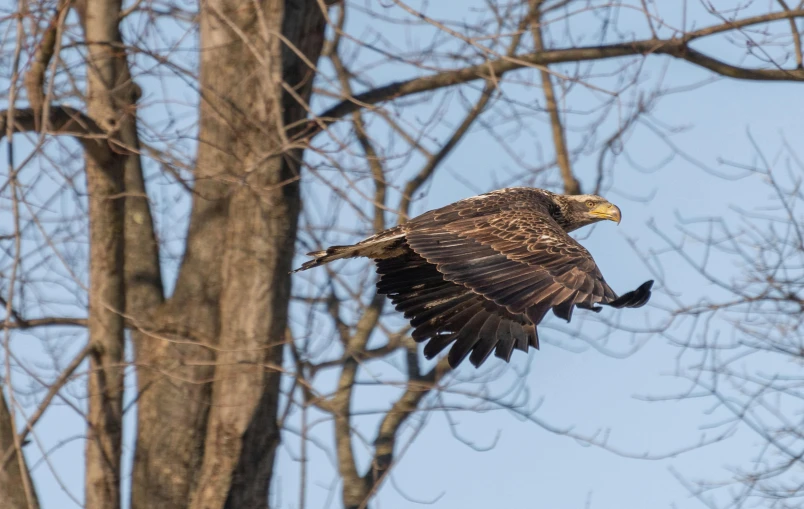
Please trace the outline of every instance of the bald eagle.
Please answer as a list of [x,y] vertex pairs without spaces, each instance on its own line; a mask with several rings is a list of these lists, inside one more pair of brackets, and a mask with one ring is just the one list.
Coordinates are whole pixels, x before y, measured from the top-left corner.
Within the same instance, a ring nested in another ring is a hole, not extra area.
[[468,356],[474,366],[479,367],[492,353],[508,362],[514,348],[526,352],[529,347],[540,348],[536,327],[551,308],[557,317],[570,321],[574,307],[600,312],[600,304],[618,308],[643,306],[651,296],[652,280],[621,296],[617,295],[606,282],[590,253],[568,234],[575,229],[603,220],[621,221],[620,209],[597,195],[561,195],[537,188],[516,187],[503,189],[459,201],[421,215],[349,246],[335,246],[308,254],[314,258],[303,264],[296,272],[344,258],[365,257],[373,259],[380,277],[377,283],[378,292],[387,296],[413,327],[412,338],[418,342],[426,342],[424,353],[429,360],[453,343],[448,355],[448,363],[455,368]]

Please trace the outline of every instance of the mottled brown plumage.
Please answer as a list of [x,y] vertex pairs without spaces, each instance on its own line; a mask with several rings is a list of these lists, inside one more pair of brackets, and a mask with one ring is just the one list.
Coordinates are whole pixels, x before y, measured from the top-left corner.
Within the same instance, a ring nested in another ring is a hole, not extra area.
[[365,256],[375,260],[379,277],[378,292],[387,296],[412,324],[414,340],[427,343],[423,352],[430,359],[454,342],[447,358],[453,368],[468,356],[472,364],[480,366],[493,351],[496,356],[508,361],[514,348],[528,352],[529,346],[540,347],[536,327],[551,308],[555,315],[569,321],[574,307],[600,311],[599,304],[620,308],[642,306],[650,299],[653,281],[648,281],[635,290],[618,297],[606,282],[589,252],[567,234],[573,230],[604,219],[620,222],[620,210],[599,196],[589,195],[574,196],[558,195],[542,189],[520,187],[504,189],[460,201],[425,213],[399,226],[388,229],[351,246],[333,246],[324,251],[309,253],[315,258],[296,270],[303,270],[338,259]]

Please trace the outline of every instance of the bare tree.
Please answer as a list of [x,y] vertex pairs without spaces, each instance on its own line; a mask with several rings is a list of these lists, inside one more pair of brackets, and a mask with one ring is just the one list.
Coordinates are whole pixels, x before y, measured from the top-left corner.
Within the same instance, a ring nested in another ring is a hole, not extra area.
[[[521,377],[505,390],[496,392],[485,383],[504,374],[501,366],[468,380],[439,362],[424,364],[402,321],[386,310],[370,270],[331,271],[299,281],[293,294],[289,272],[296,243],[309,250],[340,237],[378,231],[413,214],[416,201],[462,140],[478,132],[495,140],[510,165],[497,183],[536,182],[574,193],[611,186],[615,152],[664,94],[673,92],[659,80],[645,81],[641,71],[646,59],[669,57],[729,78],[772,81],[804,81],[796,22],[804,10],[784,5],[757,11],[700,9],[698,28],[689,28],[686,5],[660,8],[649,2],[488,1],[456,17],[429,14],[425,4],[299,0],[255,2],[214,0],[189,8],[183,2],[83,0],[24,3],[4,17],[3,56],[10,70],[0,131],[8,144],[8,164],[3,185],[2,280],[4,314],[4,403],[0,408],[0,487],[13,490],[0,507],[38,507],[36,491],[27,472],[23,443],[29,436],[37,448],[36,423],[54,399],[71,407],[86,421],[84,496],[71,485],[64,489],[90,509],[121,507],[123,487],[130,481],[131,508],[263,507],[270,502],[276,452],[283,437],[301,436],[301,467],[317,421],[331,423],[335,438],[334,454],[345,508],[366,507],[425,421],[411,419],[418,413],[506,406],[546,429],[609,447],[601,441],[549,425],[523,405]],[[373,384],[394,390],[372,437],[356,432],[360,389]],[[55,369],[46,375],[16,352],[15,336],[34,332]],[[740,64],[695,48],[699,40],[718,37],[750,42]],[[130,479],[123,474],[123,433],[130,408],[137,411],[135,451]],[[578,177],[573,162],[588,153],[598,157],[597,174]],[[533,138],[537,153],[523,157],[510,141],[512,134]],[[553,145],[542,148],[534,123],[548,126]],[[578,97],[592,96],[595,106],[582,112],[569,106]],[[638,30],[618,22],[622,12],[641,16]],[[53,348],[48,331],[61,333],[71,347]],[[358,449],[369,452],[368,468],[359,468]],[[372,20],[372,25],[347,23],[347,15]],[[757,44],[756,33],[785,33]],[[136,376],[136,387],[125,387],[127,372]],[[522,102],[522,88],[539,99]],[[37,388],[25,392],[21,378]],[[305,507],[303,483],[298,505]]]
[[684,218],[675,234],[653,228],[664,246],[651,257],[659,275],[672,259],[680,259],[709,291],[695,300],[676,298],[660,333],[681,349],[676,373],[690,384],[683,393],[665,396],[682,400],[690,398],[710,400],[708,425],[731,432],[746,431],[756,444],[746,464],[732,465],[733,477],[692,479],[682,471],[675,474],[706,507],[744,507],[748,504],[777,508],[800,507],[803,495],[801,461],[803,448],[801,412],[802,358],[804,347],[802,332],[802,258],[804,251],[801,210],[803,196],[801,186],[804,163],[795,148],[782,138],[774,152],[758,145],[750,134],[748,138],[757,156],[750,162],[724,160],[725,171],[717,174],[750,182],[760,192],[734,209],[735,214],[726,217]]

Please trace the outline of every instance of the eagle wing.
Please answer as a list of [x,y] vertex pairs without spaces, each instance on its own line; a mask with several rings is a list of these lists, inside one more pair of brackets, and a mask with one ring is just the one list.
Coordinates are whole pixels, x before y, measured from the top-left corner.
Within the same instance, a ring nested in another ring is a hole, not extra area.
[[462,285],[516,315],[525,314],[533,325],[538,325],[551,307],[557,316],[570,321],[574,306],[596,309],[598,303],[621,307],[638,307],[646,303],[650,295],[650,282],[619,298],[606,282],[590,253],[562,229],[548,213],[542,201],[511,200],[505,204],[497,197],[491,200],[464,201],[423,215],[405,226],[407,243],[413,251],[436,266],[445,279]]
[[389,297],[398,311],[403,312],[413,327],[412,338],[419,342],[426,342],[424,353],[427,358],[433,358],[452,343],[448,358],[451,366],[455,367],[471,352],[470,361],[476,366],[481,365],[493,351],[496,356],[509,361],[514,348],[527,352],[530,346],[538,348],[538,339],[535,328],[524,315],[515,315],[463,285],[446,280],[436,267],[411,250],[406,244],[402,244],[403,255],[376,260],[378,272],[381,276],[377,284],[378,292]]

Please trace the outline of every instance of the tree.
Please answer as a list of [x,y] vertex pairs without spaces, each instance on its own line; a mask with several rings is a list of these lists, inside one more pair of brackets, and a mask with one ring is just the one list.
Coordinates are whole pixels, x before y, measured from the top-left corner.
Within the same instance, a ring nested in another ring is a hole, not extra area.
[[[700,280],[699,284],[713,289],[696,299],[677,300],[657,332],[680,349],[677,375],[689,383],[684,391],[664,397],[682,400],[703,399],[709,402],[710,425],[731,433],[744,432],[759,445],[745,464],[732,465],[732,478],[696,478],[676,473],[691,493],[708,508],[741,507],[753,503],[775,508],[799,507],[802,495],[801,456],[802,446],[800,400],[802,345],[801,257],[804,249],[800,218],[802,160],[793,146],[782,138],[771,157],[770,147],[761,147],[749,131],[747,138],[754,153],[751,161],[725,160],[726,172],[718,172],[717,177],[749,181],[758,191],[756,199],[742,205],[734,216],[685,218],[673,234],[654,229],[665,248],[651,257],[658,268],[680,260]],[[724,271],[723,266],[738,267],[733,271]]]
[[[335,213],[321,218],[323,197],[333,197],[331,212],[347,207],[364,234],[410,216],[416,199],[461,140],[478,128],[518,159],[506,133],[545,120],[554,144],[542,168],[523,161],[515,182],[534,175],[550,186],[555,167],[565,192],[582,190],[572,160],[593,152],[600,160],[588,190],[600,190],[613,175],[612,155],[667,90],[643,90],[641,63],[664,55],[733,79],[804,81],[796,21],[804,10],[781,7],[757,13],[703,8],[710,24],[689,30],[684,9],[675,23],[644,1],[627,5],[569,1],[486,2],[471,23],[430,16],[420,5],[301,0],[250,2],[215,0],[187,9],[182,2],[59,1],[20,5],[3,23],[17,38],[3,41],[11,72],[0,132],[8,144],[3,270],[5,350],[4,404],[0,408],[1,487],[10,508],[38,506],[22,446],[53,399],[61,399],[86,417],[84,506],[120,508],[126,478],[121,471],[126,408],[136,405],[136,442],[131,479],[131,507],[202,508],[264,506],[270,495],[275,455],[283,435],[297,431],[308,442],[306,415],[296,431],[287,422],[302,411],[333,421],[344,507],[365,507],[395,465],[403,424],[431,398],[446,398],[460,380],[441,363],[425,367],[404,325],[385,313],[384,297],[375,295],[369,271],[349,277],[329,270],[326,278],[298,282],[303,291],[290,292],[293,246],[318,247],[341,222]],[[399,389],[372,439],[367,469],[356,459],[355,394],[367,362],[401,357],[403,370],[377,379]],[[78,327],[80,346],[49,380],[15,357],[12,339],[24,331],[37,333],[47,351],[47,331]],[[748,55],[771,59],[736,64],[696,49],[699,39],[754,36],[752,30],[792,25],[778,59],[767,42],[748,45]],[[361,34],[346,23],[346,12],[373,16],[389,33],[403,25],[431,38],[400,47],[379,28]],[[20,371],[38,383],[35,412],[23,416],[14,379]],[[594,111],[579,121],[566,101],[581,94],[594,98]],[[85,408],[63,393],[77,376],[87,383]],[[640,14],[643,30],[620,30],[618,15]],[[469,390],[483,402],[510,403],[478,384]],[[536,106],[519,101],[515,91],[523,87],[541,96]],[[129,404],[124,401],[127,368],[137,375]],[[178,194],[176,204],[157,195],[160,184]],[[301,181],[309,184],[312,198],[302,203]],[[161,224],[155,220],[157,207],[170,207]],[[326,383],[315,377],[326,370],[337,374]],[[590,21],[594,28],[584,38],[574,38]],[[61,199],[63,216],[46,211]],[[794,65],[783,59],[786,50],[797,59]]]

